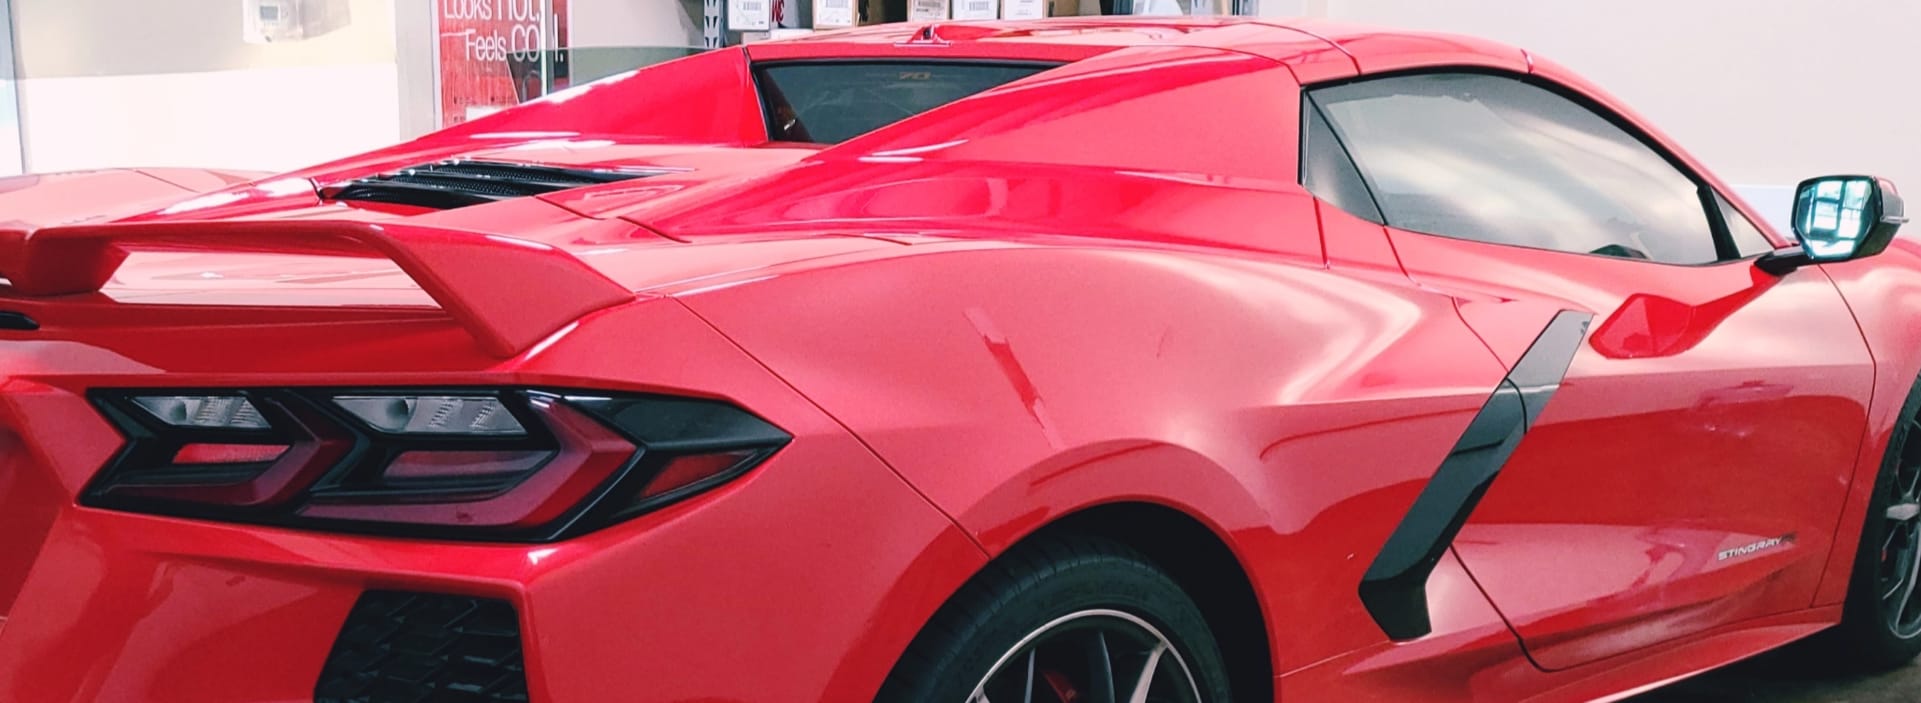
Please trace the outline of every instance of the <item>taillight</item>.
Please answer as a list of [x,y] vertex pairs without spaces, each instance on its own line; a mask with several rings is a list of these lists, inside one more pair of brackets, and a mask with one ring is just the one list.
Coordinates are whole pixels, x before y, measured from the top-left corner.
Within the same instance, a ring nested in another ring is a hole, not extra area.
[[514,389],[329,390],[284,388],[216,390],[105,390],[92,393],[93,401],[126,438],[128,443],[83,495],[84,505],[187,517],[416,536],[547,542],[588,532],[689,496],[740,475],[789,442],[789,434],[728,403],[688,398]]

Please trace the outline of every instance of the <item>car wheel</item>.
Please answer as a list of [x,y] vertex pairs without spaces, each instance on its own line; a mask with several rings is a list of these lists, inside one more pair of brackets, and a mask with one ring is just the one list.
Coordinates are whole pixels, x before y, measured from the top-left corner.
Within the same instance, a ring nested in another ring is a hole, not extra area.
[[876,699],[886,703],[1224,703],[1230,700],[1228,677],[1219,650],[1199,609],[1169,576],[1133,550],[1108,540],[1064,536],[1021,545],[989,565],[942,608],[908,648]]
[[1842,624],[1811,641],[1809,651],[1837,667],[1859,670],[1883,670],[1905,665],[1921,654],[1921,437],[1913,433],[1921,423],[1921,385],[1917,385],[1903,406],[1878,475],[1851,578]]

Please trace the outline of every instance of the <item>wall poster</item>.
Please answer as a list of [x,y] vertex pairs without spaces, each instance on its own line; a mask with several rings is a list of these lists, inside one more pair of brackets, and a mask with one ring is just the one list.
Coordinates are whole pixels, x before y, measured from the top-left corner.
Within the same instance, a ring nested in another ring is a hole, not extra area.
[[568,87],[567,51],[567,0],[435,0],[439,55],[440,126],[458,124]]

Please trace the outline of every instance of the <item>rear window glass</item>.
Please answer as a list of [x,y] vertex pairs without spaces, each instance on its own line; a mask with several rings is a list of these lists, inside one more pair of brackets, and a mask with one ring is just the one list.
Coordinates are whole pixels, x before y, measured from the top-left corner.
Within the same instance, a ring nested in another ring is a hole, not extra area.
[[825,62],[764,64],[756,68],[756,77],[766,111],[771,141],[837,143],[968,96],[1053,68],[1044,64],[1002,64],[951,62]]

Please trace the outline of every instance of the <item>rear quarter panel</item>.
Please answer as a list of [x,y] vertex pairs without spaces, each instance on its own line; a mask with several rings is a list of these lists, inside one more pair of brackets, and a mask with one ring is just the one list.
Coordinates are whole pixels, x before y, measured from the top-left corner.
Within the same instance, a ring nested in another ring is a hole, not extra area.
[[1264,602],[1279,672],[1385,639],[1355,596],[1361,572],[1505,370],[1461,323],[1449,298],[1400,284],[1362,280],[1276,255],[1230,255],[1116,246],[1091,241],[1078,245],[916,245],[905,255],[774,275],[749,282],[680,292],[682,300],[850,429],[993,555],[1061,516],[1111,501],[1146,501],[1180,509],[1210,525],[1236,552]]

